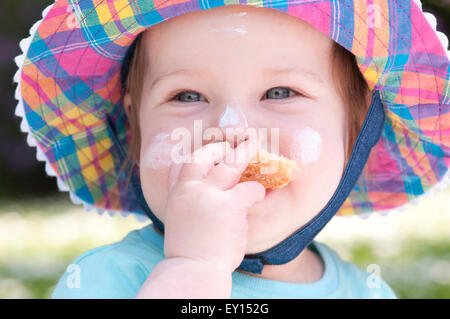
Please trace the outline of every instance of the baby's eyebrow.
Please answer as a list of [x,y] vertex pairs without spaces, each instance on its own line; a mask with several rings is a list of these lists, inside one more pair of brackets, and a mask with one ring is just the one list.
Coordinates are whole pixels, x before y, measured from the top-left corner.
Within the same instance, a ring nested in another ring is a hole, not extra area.
[[317,73],[307,69],[295,67],[291,67],[287,68],[267,68],[263,69],[263,72],[267,74],[277,75],[281,76],[282,75],[301,75],[306,76],[312,80],[321,84],[323,84],[323,81],[320,75]]
[[180,70],[175,70],[171,72],[165,74],[155,79],[150,86],[150,90],[152,90],[158,85],[164,81],[168,78],[174,76],[190,76],[195,75],[193,76],[200,77],[202,74],[202,72],[197,70],[183,69],[178,69]]
[[[266,68],[262,69],[262,73],[265,75],[281,76],[284,75],[298,75],[307,76],[311,80],[320,84],[323,84],[323,81],[319,74],[307,69],[294,67],[294,68],[289,67],[289,68],[283,67],[285,68]],[[155,87],[168,78],[174,76],[193,76],[200,77],[205,73],[199,70],[183,69],[179,69],[168,73],[161,76],[155,79],[150,86],[150,90],[153,90]]]

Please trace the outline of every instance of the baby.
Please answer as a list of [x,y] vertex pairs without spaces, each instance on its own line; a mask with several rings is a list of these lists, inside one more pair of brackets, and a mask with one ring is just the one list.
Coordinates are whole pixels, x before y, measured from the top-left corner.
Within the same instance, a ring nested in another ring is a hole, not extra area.
[[[57,0],[30,29],[30,37],[19,42],[23,53],[14,60],[20,68],[13,79],[18,83],[16,115],[22,116],[21,129],[28,133],[27,142],[36,147],[38,160],[45,161],[47,174],[57,177],[59,189],[69,191],[73,201],[100,211],[147,217],[153,222],[129,233],[121,241],[89,250],[71,263],[51,294],[53,298],[393,298],[397,297],[377,273],[370,274],[341,259],[333,249],[313,239],[336,214],[357,215],[394,209],[450,183],[449,66],[446,37],[435,30],[435,21],[414,1],[279,1],[275,2],[147,0],[124,1],[108,0]],[[259,164],[263,158],[280,160]]]
[[[150,27],[138,38],[126,79],[123,106],[130,124],[131,140],[127,162],[138,164],[142,191],[149,208],[164,225],[164,235],[151,225],[132,232],[120,242],[93,249],[71,263],[80,267],[80,281],[78,285],[68,285],[73,276],[65,273],[53,292],[52,298],[80,297],[85,298],[316,298],[395,298],[394,294],[382,279],[376,290],[366,284],[368,273],[341,259],[332,249],[315,241],[289,262],[277,265],[266,264],[260,274],[237,269],[246,255],[265,251],[281,242],[316,216],[330,200],[339,184],[371,101],[371,92],[358,67],[353,55],[307,23],[277,10],[237,5],[230,5],[181,15]],[[267,189],[257,181],[239,182],[241,175],[260,149],[294,160],[299,168],[292,172],[290,183],[281,188]],[[188,137],[178,150],[180,136]]]
[[[369,90],[351,54],[305,22],[275,10],[236,6],[227,6],[180,16],[150,28],[138,41],[128,76],[124,104],[132,129],[131,155],[140,165],[140,178],[145,199],[154,213],[165,224],[164,247],[165,259],[155,266],[137,295],[138,298],[178,297],[182,298],[229,297],[232,289],[232,274],[246,254],[264,251],[277,244],[312,219],[327,203],[335,191],[370,102]],[[277,128],[277,136],[267,136],[279,149],[279,153],[297,162],[300,169],[294,172],[290,184],[284,188],[267,190],[258,182],[237,183],[249,160],[261,145],[245,134],[247,128]],[[298,257],[283,265],[266,265],[261,274],[247,274],[257,277],[291,283],[315,283],[324,276],[324,263],[320,256],[307,248]],[[193,160],[189,163],[170,165],[171,133],[178,128],[186,128],[194,138],[195,120],[200,120],[203,128],[219,127],[223,135],[220,139],[203,140],[198,150],[192,141]],[[214,166],[231,150],[237,157],[240,153],[247,161],[231,161]],[[195,162],[201,148],[204,160]]]

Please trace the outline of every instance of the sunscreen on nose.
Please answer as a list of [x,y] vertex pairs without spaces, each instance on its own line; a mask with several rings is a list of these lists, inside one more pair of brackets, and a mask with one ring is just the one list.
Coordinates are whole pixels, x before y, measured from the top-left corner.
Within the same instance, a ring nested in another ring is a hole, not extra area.
[[238,126],[246,128],[248,127],[248,125],[246,117],[244,113],[240,111],[235,108],[228,105],[227,105],[225,110],[221,115],[219,121],[219,127],[222,128]]

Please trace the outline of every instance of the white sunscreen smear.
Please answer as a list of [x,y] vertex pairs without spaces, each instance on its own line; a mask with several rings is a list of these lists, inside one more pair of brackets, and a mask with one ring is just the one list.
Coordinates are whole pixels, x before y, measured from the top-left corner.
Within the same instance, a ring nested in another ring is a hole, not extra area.
[[241,123],[243,127],[247,128],[248,124],[245,115],[241,112],[233,107],[231,107],[227,105],[225,110],[222,114],[219,120],[219,127],[224,128],[232,126],[236,126]]
[[244,28],[240,27],[242,28],[234,28],[222,29],[220,30],[216,28],[211,28],[210,31],[213,32],[218,32],[222,31],[235,32],[239,34],[247,34],[248,32],[248,30]]
[[308,164],[318,160],[319,159],[322,147],[322,142],[320,134],[316,131],[311,128],[307,127],[301,130],[300,130],[295,133],[293,142],[291,150],[291,159],[299,161],[303,164]]
[[[229,21],[228,17],[243,17],[247,15],[247,12],[238,12],[240,13],[235,13],[221,18],[217,17],[214,21],[213,27],[210,27],[210,32],[226,32],[226,34],[233,38],[233,37],[245,35],[249,32],[245,25],[240,23],[236,26],[236,21]],[[243,22],[247,22],[244,19]]]
[[159,133],[153,137],[152,142],[147,149],[144,154],[143,159],[141,163],[144,167],[155,169],[160,169],[168,167],[172,164],[171,157],[171,152],[174,145],[173,145],[167,141],[170,140],[170,135],[166,133]]

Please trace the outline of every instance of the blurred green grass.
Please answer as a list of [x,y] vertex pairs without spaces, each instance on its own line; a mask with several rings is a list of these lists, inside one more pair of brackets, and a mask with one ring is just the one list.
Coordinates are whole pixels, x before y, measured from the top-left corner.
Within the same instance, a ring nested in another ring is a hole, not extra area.
[[[392,288],[399,298],[450,298],[450,187],[430,198],[424,198],[416,205],[411,205],[402,211],[393,211],[386,216],[372,214],[370,218],[352,217],[334,217],[315,239],[324,242],[338,252],[342,259],[355,263],[360,269],[367,270],[368,265],[375,264],[380,266],[381,276]],[[89,249],[121,240],[129,231],[143,227],[150,222],[140,222],[134,217],[110,216],[106,213],[101,216],[94,212],[86,212],[79,206],[72,204],[66,194],[61,194],[55,197],[31,199],[11,202],[5,201],[0,202],[0,298],[49,298],[54,287],[66,268],[75,258]]]

